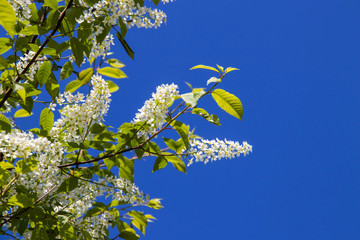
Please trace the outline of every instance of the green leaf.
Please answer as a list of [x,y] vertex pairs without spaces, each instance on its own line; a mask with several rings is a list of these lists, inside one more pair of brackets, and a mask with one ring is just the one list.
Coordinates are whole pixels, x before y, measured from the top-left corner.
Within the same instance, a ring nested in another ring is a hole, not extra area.
[[219,68],[222,73],[224,72],[224,68],[221,66],[217,64],[216,64],[218,68]]
[[205,69],[215,71],[219,73],[220,73],[219,70],[216,69],[216,68],[204,65],[197,65],[191,68],[190,69],[190,70],[199,69]]
[[0,58],[0,70],[2,70],[6,69],[9,65],[9,64],[1,55]]
[[78,178],[73,176],[70,177],[64,180],[58,189],[57,192],[65,192],[67,193],[73,190],[78,187]]
[[226,74],[232,71],[239,70],[238,68],[229,67],[225,69],[225,74]]
[[0,55],[8,51],[12,47],[11,40],[10,38],[0,38]]
[[29,223],[29,219],[27,218],[21,218],[18,222],[16,228],[16,229],[21,236],[22,236],[25,231],[27,228]]
[[140,238],[140,237],[136,232],[134,229],[130,228],[127,228],[123,230],[119,235],[119,237],[127,240],[136,240]]
[[170,156],[165,156],[166,160],[169,162],[171,162],[176,169],[181,172],[186,173],[186,168],[185,164],[179,157],[172,155]]
[[3,131],[9,132],[11,129],[11,124],[7,118],[2,114],[0,114],[0,130],[5,130]]
[[242,104],[240,100],[234,95],[229,93],[224,90],[220,89],[215,89],[212,94],[212,96],[216,102],[219,106],[221,108],[228,113],[233,116],[241,120],[242,120],[243,110]]
[[105,68],[98,69],[98,73],[99,73],[106,76],[119,79],[127,77],[125,73],[121,70],[117,68],[107,67],[103,67]]
[[130,160],[127,158],[121,155],[117,155],[119,172],[119,177],[125,178],[131,181],[132,182],[134,182],[134,161]]
[[52,72],[48,80],[45,85],[45,87],[47,91],[54,101],[59,94],[59,85],[55,76]]
[[45,227],[41,224],[38,224],[34,227],[36,228],[32,231],[31,240],[49,240],[49,236],[48,235]]
[[60,235],[62,238],[60,239],[69,240],[74,240],[78,239],[76,235],[75,230],[70,223],[66,223],[66,224],[62,226],[60,231]]
[[36,159],[29,158],[31,159],[23,159],[18,161],[16,165],[15,169],[18,174],[23,174],[28,173],[34,170],[38,167],[38,161],[34,160]]
[[128,55],[128,56],[132,58],[133,61],[134,59],[134,53],[133,51],[122,36],[122,33],[121,35],[118,31],[117,34],[116,34],[119,40],[124,48]]
[[156,7],[160,1],[161,0],[152,0],[155,5]]
[[35,25],[32,25],[28,26],[21,30],[19,34],[27,36],[38,35],[42,35],[46,33],[47,33],[47,29],[43,27]]
[[21,193],[20,194],[14,195],[8,200],[8,204],[14,206],[18,206],[23,208],[26,207],[31,207],[33,205],[33,201],[27,196]]
[[64,92],[71,92],[71,93],[75,92],[78,88],[82,86],[82,82],[78,80],[74,80],[70,82],[66,85]]
[[184,94],[181,95],[181,98],[193,108],[197,105],[198,101],[206,92],[204,90],[200,89],[193,89],[193,92]]
[[113,82],[109,80],[105,81],[108,83],[108,87],[111,94],[112,93],[118,91],[119,87]]
[[49,61],[44,61],[41,65],[39,69],[35,75],[35,80],[37,80],[40,85],[41,86],[45,84],[50,76],[51,72],[51,62]]
[[154,164],[152,172],[158,171],[159,170],[165,167],[166,167],[167,163],[168,163],[166,159],[162,156],[158,156]]
[[165,143],[170,149],[176,151],[174,152],[179,152],[183,149],[184,145],[183,142],[179,141],[175,142],[173,139],[165,138],[163,136],[163,139]]
[[148,205],[147,206],[154,209],[158,209],[156,210],[163,208],[163,207],[161,203],[161,199],[151,199],[148,203]]
[[122,39],[124,39],[126,35],[127,31],[127,27],[125,23],[124,24],[124,20],[120,17],[119,16],[118,22],[119,28],[120,26],[121,33],[120,35]]
[[84,59],[83,51],[84,47],[83,45],[77,38],[71,37],[70,40],[71,49],[73,52],[75,59],[75,61],[76,65],[80,67]]
[[11,4],[6,0],[0,0],[0,24],[8,33],[12,38],[15,33],[15,30],[16,16],[15,12]]
[[216,83],[221,82],[221,79],[214,77],[210,78],[207,82],[207,86],[208,85],[211,83]]
[[147,219],[144,214],[138,211],[131,211],[127,214],[132,217],[133,217],[133,219],[132,224],[136,227],[145,235],[145,228],[147,225],[148,224]]
[[23,86],[19,84],[15,84],[14,91],[15,89],[15,91],[19,96],[22,100],[25,105],[26,103],[26,90]]
[[196,114],[202,117],[208,121],[216,125],[220,126],[221,124],[219,119],[218,116],[217,116],[213,114],[209,115],[206,110],[205,110],[201,108],[194,108],[192,111],[193,114]]
[[40,125],[42,129],[46,131],[50,131],[52,129],[54,121],[54,115],[52,111],[50,109],[46,108],[44,109],[43,109],[40,115]]
[[60,80],[63,80],[71,76],[71,75],[73,71],[73,66],[71,62],[69,61],[65,63],[62,68],[60,74]]
[[31,116],[33,113],[31,113],[29,114],[26,110],[22,109],[20,109],[16,111],[14,115],[14,118],[18,118],[27,117]]
[[108,59],[108,61],[107,61],[109,65],[113,66],[111,67],[121,68],[125,67],[125,63],[124,65],[120,60],[116,59]]
[[189,148],[189,141],[188,137],[186,133],[181,127],[177,127],[175,126],[174,128],[178,133],[183,141],[185,146],[188,151]]
[[84,70],[79,73],[79,77],[78,80],[80,80],[82,85],[84,85],[88,83],[88,81],[89,83],[93,74],[93,69],[91,68],[89,68]]
[[44,6],[48,6],[53,9],[57,9],[58,8],[58,4],[57,0],[44,0]]

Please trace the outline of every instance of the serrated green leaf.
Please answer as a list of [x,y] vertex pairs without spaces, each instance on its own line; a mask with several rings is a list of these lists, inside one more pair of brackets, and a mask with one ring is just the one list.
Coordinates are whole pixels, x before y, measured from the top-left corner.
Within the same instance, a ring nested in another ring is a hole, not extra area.
[[78,88],[82,86],[82,85],[81,81],[77,80],[74,80],[70,82],[66,85],[65,90],[65,92],[71,92],[71,93],[75,92]]
[[165,167],[166,167],[166,166],[168,162],[166,160],[163,156],[158,156],[154,164],[152,172],[158,171],[159,170]]
[[111,67],[121,68],[125,67],[125,63],[124,65],[120,60],[116,59],[108,59],[108,61],[107,61],[109,65],[113,66]]
[[44,0],[44,6],[48,6],[53,9],[57,9],[58,8],[58,4],[57,0]]
[[16,31],[15,32],[16,15],[14,10],[12,6],[8,1],[4,0],[0,0],[0,24],[8,33],[12,38],[15,33]]
[[121,70],[116,68],[108,67],[103,67],[105,68],[98,69],[98,73],[99,73],[106,76],[119,79],[124,78],[126,78],[127,77],[125,73]]
[[2,114],[0,114],[0,130],[5,130],[3,131],[9,132],[11,129],[11,125],[8,119]]
[[31,113],[29,114],[26,110],[22,109],[20,109],[16,111],[14,115],[14,118],[18,118],[27,117],[31,116],[33,113]]
[[42,63],[39,69],[35,75],[35,80],[37,80],[40,85],[41,86],[45,84],[50,76],[51,72],[51,63],[50,61],[46,61]]
[[63,80],[71,76],[71,75],[73,71],[73,66],[71,62],[69,61],[65,63],[62,68],[60,74],[60,80]]
[[240,100],[234,95],[229,93],[224,90],[220,89],[216,89],[212,92],[212,96],[218,105],[218,106],[231,115],[241,120],[242,120],[243,110],[242,104]]
[[225,74],[226,74],[232,71],[239,70],[238,68],[229,67],[225,69]]
[[190,70],[199,69],[205,69],[215,71],[219,73],[220,73],[219,70],[216,69],[216,68],[204,65],[197,65],[191,68],[190,69]]
[[221,79],[215,77],[211,77],[207,82],[207,86],[208,85],[211,83],[216,83],[221,82]]
[[0,55],[8,51],[12,47],[11,40],[10,38],[0,38]]
[[118,91],[119,87],[113,82],[109,80],[105,81],[108,83],[109,92],[112,93]]
[[42,129],[46,131],[50,131],[52,129],[54,121],[54,115],[52,111],[50,109],[46,108],[44,109],[43,109],[40,115],[40,125]]

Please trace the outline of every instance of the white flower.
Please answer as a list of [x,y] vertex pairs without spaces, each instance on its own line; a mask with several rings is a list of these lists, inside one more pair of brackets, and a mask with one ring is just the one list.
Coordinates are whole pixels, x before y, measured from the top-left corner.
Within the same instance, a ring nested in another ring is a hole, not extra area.
[[152,98],[146,101],[144,105],[135,116],[133,120],[134,123],[142,122],[146,122],[148,129],[145,131],[139,132],[139,136],[144,136],[149,137],[162,127],[165,122],[168,112],[168,108],[172,105],[174,100],[179,97],[178,86],[174,84],[169,85],[167,84],[163,84],[157,87],[156,92],[152,94]]
[[195,162],[204,162],[205,164],[210,161],[214,161],[219,160],[223,158],[234,158],[240,156],[242,153],[245,157],[250,152],[252,152],[252,146],[245,141],[241,144],[238,142],[225,140],[223,141],[218,139],[214,140],[206,140],[202,139],[200,140],[194,139],[190,141],[190,147],[189,152],[192,157],[189,161],[188,166],[190,166],[195,159]]

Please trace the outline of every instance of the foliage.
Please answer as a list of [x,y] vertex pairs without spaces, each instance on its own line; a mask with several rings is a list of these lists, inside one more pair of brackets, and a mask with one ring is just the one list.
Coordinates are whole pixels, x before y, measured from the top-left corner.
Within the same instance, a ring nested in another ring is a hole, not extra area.
[[[114,42],[113,32],[129,56],[134,59],[134,53],[125,39],[128,29],[135,27],[159,27],[167,18],[162,11],[145,6],[144,1],[100,0],[22,0],[14,1],[0,0],[0,24],[9,35],[0,39],[0,203],[1,225],[0,234],[16,239],[109,239],[109,228],[118,229],[115,238],[138,239],[140,233],[145,234],[145,227],[156,218],[139,210],[141,206],[156,209],[162,209],[161,200],[157,198],[152,199],[141,191],[134,183],[134,160],[145,158],[154,158],[154,172],[164,168],[170,163],[180,172],[186,172],[185,158],[189,165],[199,161],[205,163],[223,158],[230,158],[251,152],[252,147],[245,142],[200,139],[188,125],[179,120],[184,113],[196,114],[215,125],[220,125],[219,117],[198,107],[199,100],[211,95],[220,108],[237,118],[242,120],[243,111],[241,102],[237,97],[217,87],[228,73],[239,69],[197,65],[191,69],[213,70],[216,75],[207,81],[208,88],[192,88],[191,92],[180,94],[176,84],[161,84],[131,122],[122,123],[115,132],[111,126],[105,125],[104,118],[110,106],[111,94],[119,89],[115,80],[127,77],[122,69],[124,65],[120,60],[110,57],[109,51]],[[41,109],[38,126],[28,130],[19,128],[16,124],[16,119],[32,116],[34,109]],[[168,129],[176,130],[179,137],[175,139],[166,135]],[[157,5],[161,1],[153,0],[153,4]],[[114,80],[103,80],[104,76]],[[162,140],[156,137],[162,135]]]

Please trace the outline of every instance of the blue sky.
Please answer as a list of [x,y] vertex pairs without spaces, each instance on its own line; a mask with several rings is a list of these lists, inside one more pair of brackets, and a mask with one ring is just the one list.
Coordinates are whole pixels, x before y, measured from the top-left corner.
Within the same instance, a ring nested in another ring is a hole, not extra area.
[[119,80],[121,88],[114,96],[107,123],[115,126],[124,121],[129,121],[159,84],[175,82],[183,93],[188,91],[185,81],[197,87],[204,86],[211,73],[203,70],[189,71],[190,66],[200,64],[239,67],[240,71],[229,74],[220,87],[238,96],[244,105],[244,116],[242,122],[221,111],[210,97],[198,105],[219,116],[222,123],[220,128],[196,118],[190,118],[197,133],[208,139],[223,138],[242,141],[246,140],[253,145],[254,151],[250,156],[216,162],[208,165],[194,164],[188,170],[187,175],[181,174],[169,166],[162,171],[151,173],[154,160],[138,161],[135,176],[138,185],[153,197],[163,198],[164,209],[153,213],[158,220],[150,225],[144,239],[198,239],[245,239],[249,240],[268,239],[285,240],[296,239],[360,239],[360,155],[359,151],[360,119],[360,67],[360,31],[358,25],[360,21],[360,2],[355,0],[284,1],[245,0],[201,1],[178,0],[164,7],[168,15],[168,24],[156,30],[130,30],[126,39],[135,52],[135,61],[130,60],[119,46],[119,58],[127,64],[125,71],[130,78]]

